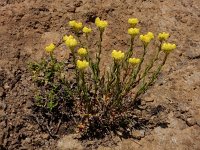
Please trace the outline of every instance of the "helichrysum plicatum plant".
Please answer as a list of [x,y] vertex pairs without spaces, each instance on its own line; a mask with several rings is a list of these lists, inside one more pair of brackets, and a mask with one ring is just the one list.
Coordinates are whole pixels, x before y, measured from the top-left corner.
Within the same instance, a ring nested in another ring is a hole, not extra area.
[[[55,106],[59,105],[59,98],[56,98],[58,92],[56,88],[62,89],[59,85],[67,87],[61,92],[66,92],[73,101],[73,105],[78,113],[81,115],[89,117],[98,117],[110,120],[113,114],[118,114],[127,110],[137,101],[138,97],[146,91],[156,80],[169,55],[176,47],[176,45],[168,42],[169,33],[163,32],[156,35],[151,32],[141,33],[141,29],[137,27],[139,20],[136,18],[132,18],[128,19],[129,28],[127,30],[130,40],[127,44],[130,47],[126,50],[122,49],[111,50],[110,55],[105,57],[111,57],[110,67],[107,67],[107,70],[102,70],[100,65],[102,55],[103,47],[102,47],[104,32],[108,26],[108,22],[99,18],[96,18],[95,23],[97,29],[92,29],[88,26],[84,26],[83,23],[73,20],[68,23],[69,27],[72,29],[73,35],[63,35],[63,42],[72,56],[70,60],[74,67],[73,71],[67,73],[66,69],[67,63],[57,61],[54,52],[57,46],[51,43],[44,49],[49,56],[49,59],[39,64],[32,66],[35,78],[38,82],[41,75],[43,76],[41,83],[51,85],[45,100],[44,99],[42,105],[49,108],[52,110]],[[88,45],[91,32],[95,32],[97,36],[98,42],[97,46],[92,47]],[[142,53],[140,56],[136,56],[134,47],[136,39],[139,39]],[[145,58],[146,54],[150,51],[153,43],[156,43],[157,47],[153,49],[154,53],[153,58]],[[94,56],[90,53],[92,49],[97,49],[96,53]],[[81,122],[86,125],[90,121]],[[72,76],[74,78],[68,78],[68,76]],[[84,38],[84,42],[80,40]]]

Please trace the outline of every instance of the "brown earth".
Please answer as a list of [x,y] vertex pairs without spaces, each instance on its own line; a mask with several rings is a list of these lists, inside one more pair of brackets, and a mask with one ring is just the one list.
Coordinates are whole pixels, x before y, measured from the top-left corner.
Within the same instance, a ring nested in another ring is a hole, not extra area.
[[[183,0],[179,1],[173,0],[73,0],[1,0],[0,3],[0,100],[0,149],[21,149],[25,150],[38,149],[58,149],[57,142],[61,144],[63,139],[67,150],[70,146],[76,148],[74,139],[70,137],[66,137],[59,141],[50,138],[48,134],[41,131],[37,123],[32,122],[28,116],[31,114],[31,99],[33,96],[34,87],[27,69],[27,65],[30,61],[44,57],[43,50],[45,45],[51,42],[58,42],[63,35],[69,32],[67,22],[72,19],[77,19],[94,27],[94,18],[98,16],[109,21],[109,26],[105,33],[103,42],[105,51],[103,59],[106,63],[104,68],[109,61],[111,49],[126,49],[128,37],[126,33],[128,28],[127,21],[128,17],[137,17],[140,21],[141,33],[151,31],[155,33],[166,31],[171,34],[170,41],[174,42],[178,45],[176,51],[171,54],[156,83],[142,98],[143,105],[164,106],[169,112],[160,115],[169,123],[167,127],[158,126],[153,129],[144,132],[143,130],[132,133],[136,136],[140,136],[141,140],[125,139],[120,139],[114,136],[112,140],[117,141],[115,145],[101,142],[98,146],[99,150],[109,149],[124,150],[136,149],[153,150],[168,149],[187,150],[200,150],[200,56],[200,0]],[[57,52],[60,58],[66,57],[66,49],[62,44]],[[89,144],[77,144],[77,149],[83,149],[84,146],[93,143],[89,140]],[[96,149],[91,146],[86,149]]]

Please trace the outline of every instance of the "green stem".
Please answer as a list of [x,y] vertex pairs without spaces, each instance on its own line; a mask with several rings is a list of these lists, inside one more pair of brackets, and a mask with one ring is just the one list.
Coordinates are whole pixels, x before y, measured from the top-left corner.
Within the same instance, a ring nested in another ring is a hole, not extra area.
[[158,50],[153,60],[151,60],[150,64],[146,67],[144,72],[139,80],[140,80],[146,77],[146,76],[153,66],[154,64],[158,59],[161,49],[162,41],[159,46]]
[[[73,64],[75,68],[75,75],[77,86],[79,82],[79,78],[78,71],[76,65],[76,59],[74,49],[71,50],[72,54],[72,60],[73,58],[72,62],[73,60]],[[79,87],[78,85],[78,92],[80,88]]]
[[138,66],[137,70],[133,77],[133,81],[134,80],[138,77],[137,76],[141,69],[141,67],[143,63],[145,55],[146,55],[147,47],[148,46],[144,45],[144,49],[143,54],[141,60],[141,61]]
[[153,74],[149,82],[147,84],[147,82],[142,85],[142,86],[138,91],[135,96],[134,101],[142,94],[145,93],[149,86],[151,86],[157,78],[162,68],[165,64],[168,56],[168,53],[166,53],[164,58],[162,62],[157,69]]
[[125,94],[130,91],[135,84],[139,82],[134,83],[136,82],[135,81],[137,77],[139,72],[140,72],[142,64],[143,64],[144,58],[146,54],[147,48],[146,44],[145,46],[144,44],[143,56],[142,54],[141,61],[138,66],[136,70],[136,72],[133,68],[131,75],[131,76],[123,93]]
[[99,66],[101,58],[100,58],[102,51],[102,39],[103,31],[100,31],[99,44],[99,46],[98,44],[99,49],[98,53],[96,57],[97,61],[97,76],[99,77],[100,70]]
[[86,86],[85,78],[84,71],[80,71],[82,83],[81,82],[81,87],[83,94],[83,98],[85,102],[85,109],[86,109],[88,114],[89,114],[91,109],[90,108],[89,100],[88,95],[88,90]]

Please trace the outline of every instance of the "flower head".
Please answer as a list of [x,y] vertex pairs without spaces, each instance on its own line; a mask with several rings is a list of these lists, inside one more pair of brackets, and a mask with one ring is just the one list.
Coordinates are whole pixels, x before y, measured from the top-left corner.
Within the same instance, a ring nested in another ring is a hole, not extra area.
[[140,40],[145,44],[143,45],[148,45],[153,38],[154,38],[154,34],[152,32],[148,32],[148,33],[144,35],[140,35]]
[[163,43],[161,47],[161,49],[164,51],[162,52],[169,53],[175,49],[176,49],[176,45],[175,44],[167,43]]
[[49,52],[53,52],[56,46],[52,43],[51,44],[45,47],[45,51],[51,53]]
[[74,21],[76,20],[71,20],[73,21],[69,21],[69,26],[76,30],[77,31],[81,30],[83,26],[84,25],[80,22]]
[[149,44],[151,40],[151,38],[149,36],[145,35],[140,35],[140,39],[144,44],[145,45]]
[[82,31],[86,34],[93,32],[92,31],[92,29],[87,27],[84,27]]
[[69,25],[70,27],[74,27],[76,23],[76,21],[75,20],[71,20],[70,22],[69,20]]
[[79,70],[83,70],[87,68],[89,66],[89,62],[85,61],[87,60],[80,61],[82,60],[77,60],[77,61],[76,65]]
[[113,50],[112,53],[112,57],[116,60],[122,60],[125,56],[125,54],[121,51]]
[[135,65],[141,62],[142,61],[138,58],[129,58],[128,61],[130,64]]
[[129,17],[128,22],[131,26],[131,27],[135,27],[135,24],[136,26],[139,21],[137,18],[130,18]]
[[147,32],[149,33],[145,34],[151,38],[151,40],[154,39],[154,34],[151,32]]
[[95,23],[98,28],[102,31],[104,31],[104,29],[108,26],[108,22],[106,21],[100,20],[100,18],[98,16],[95,20]]
[[78,43],[76,39],[74,37],[70,35],[71,36],[67,36],[63,37],[64,40],[67,47],[68,47],[72,50],[76,47]]
[[158,34],[158,38],[160,41],[167,40],[169,37],[169,33],[163,32]]
[[78,50],[78,54],[81,56],[86,56],[87,54],[87,50],[84,48],[79,48]]
[[141,29],[135,28],[129,28],[128,30],[128,34],[132,36],[130,37],[133,37],[139,34],[140,30]]
[[67,36],[66,34],[64,37],[63,35],[63,41],[65,41],[69,39],[73,39],[75,38],[71,35]]

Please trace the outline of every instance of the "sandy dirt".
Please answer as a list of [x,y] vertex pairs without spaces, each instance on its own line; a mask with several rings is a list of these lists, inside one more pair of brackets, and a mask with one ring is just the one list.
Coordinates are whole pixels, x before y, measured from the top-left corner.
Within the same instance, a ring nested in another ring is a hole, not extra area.
[[[171,33],[170,42],[177,43],[177,50],[171,54],[164,67],[155,85],[149,89],[147,93],[142,98],[142,102],[144,106],[162,106],[166,108],[167,113],[158,112],[168,123],[167,127],[159,125],[147,131],[142,130],[135,134],[140,136],[140,140],[134,139],[121,139],[114,137],[115,145],[101,142],[97,147],[85,147],[85,145],[90,145],[94,141],[84,144],[78,143],[77,149],[88,149],[111,150],[109,149],[124,150],[138,149],[147,150],[170,150],[174,149],[179,150],[200,150],[200,45],[200,0],[112,0],[44,0],[0,0],[0,150],[7,150],[21,149],[25,150],[40,149],[48,150],[58,149],[57,144],[61,142],[53,139],[46,133],[41,131],[37,123],[33,122],[30,117],[33,93],[34,89],[27,67],[28,62],[42,58],[44,55],[44,46],[51,42],[57,43],[64,34],[69,33],[69,27],[67,27],[67,22],[72,19],[76,19],[94,27],[94,19],[98,16],[109,21],[109,26],[105,33],[103,44],[104,49],[103,54],[103,62],[102,67],[106,67],[110,59],[110,53],[112,49],[127,49],[128,36],[126,32],[128,27],[127,21],[129,17],[137,17],[140,21],[139,25],[142,33],[151,31],[157,34],[163,31]],[[64,59],[68,53],[65,47],[62,44],[58,49],[57,54],[59,58]],[[75,143],[73,138],[65,137],[62,139],[63,133],[60,140],[64,140],[67,149]],[[136,44],[136,50],[139,51],[139,49]],[[94,33],[91,38],[95,37]]]

